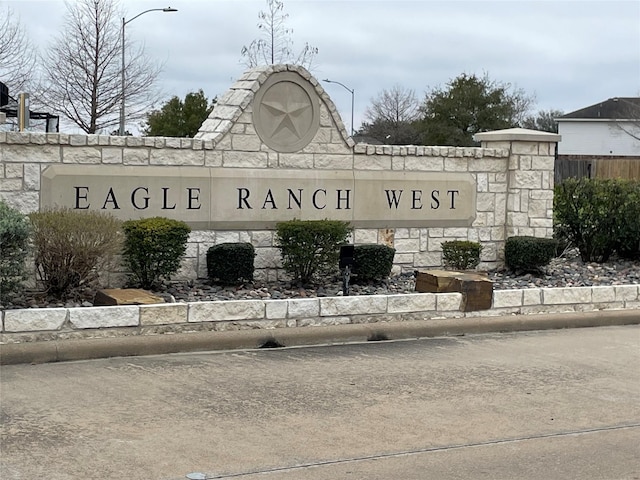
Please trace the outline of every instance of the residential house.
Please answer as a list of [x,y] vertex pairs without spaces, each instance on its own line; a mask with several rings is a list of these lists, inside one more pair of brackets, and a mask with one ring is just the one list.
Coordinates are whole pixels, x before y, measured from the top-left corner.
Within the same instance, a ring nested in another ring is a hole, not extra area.
[[564,115],[556,119],[558,123],[558,133],[562,136],[562,140],[558,145],[558,153],[556,165],[556,182],[571,176],[640,178],[640,97],[615,97]]

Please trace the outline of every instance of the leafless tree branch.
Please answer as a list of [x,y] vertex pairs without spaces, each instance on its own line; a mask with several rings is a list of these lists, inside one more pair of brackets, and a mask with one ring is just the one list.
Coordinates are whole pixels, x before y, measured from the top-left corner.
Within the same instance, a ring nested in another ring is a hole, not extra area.
[[[66,2],[67,14],[64,29],[51,45],[42,61],[45,83],[42,101],[52,110],[61,112],[63,116],[88,133],[96,133],[114,126],[118,123],[119,108],[122,96],[121,71],[122,42],[120,37],[121,27],[116,0],[78,0],[74,2]],[[141,119],[158,97],[154,87],[161,68],[146,56],[142,47],[137,48],[127,40],[125,67],[125,85],[128,120]]]
[[293,51],[292,29],[286,27],[286,21],[289,15],[284,13],[284,2],[280,0],[267,0],[267,11],[261,11],[258,15],[259,19],[258,28],[262,34],[261,38],[252,41],[248,46],[244,46],[241,50],[244,64],[250,68],[260,65],[268,65],[286,63],[301,65],[311,70],[314,59],[318,52],[317,48],[306,43],[302,50],[296,55]]
[[15,92],[12,96],[22,91],[25,91],[27,86],[33,81],[36,65],[36,51],[26,36],[25,30],[20,22],[8,6],[6,9],[0,10],[0,81],[6,84],[11,92]]

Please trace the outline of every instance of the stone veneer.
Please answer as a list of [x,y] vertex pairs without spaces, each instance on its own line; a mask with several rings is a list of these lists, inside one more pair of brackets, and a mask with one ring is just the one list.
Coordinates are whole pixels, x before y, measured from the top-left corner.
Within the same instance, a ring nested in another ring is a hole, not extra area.
[[17,343],[59,339],[159,334],[195,331],[221,331],[255,329],[265,329],[404,321],[415,320],[435,321],[445,318],[460,318],[508,315],[521,315],[525,322],[527,314],[595,311],[606,310],[640,309],[640,286],[636,285],[518,289],[494,291],[492,310],[465,312],[460,310],[462,295],[458,293],[426,293],[275,300],[249,300],[159,304],[155,305],[8,310],[1,312],[2,328],[0,343]]
[[[300,66],[276,65],[248,70],[221,98],[195,138],[120,137],[116,136],[0,132],[0,197],[24,213],[36,211],[40,208],[40,180],[44,169],[53,164],[146,166],[186,166],[265,169],[366,170],[380,172],[469,172],[476,183],[476,217],[471,227],[435,228],[355,229],[351,240],[356,243],[382,243],[392,245],[396,250],[394,273],[422,268],[433,268],[442,266],[442,242],[450,240],[479,241],[483,246],[480,268],[489,269],[502,265],[504,240],[511,235],[551,236],[555,145],[561,139],[558,135],[519,129],[477,134],[482,147],[412,146],[381,146],[355,143],[348,135],[333,103],[317,80]],[[252,121],[252,98],[271,74],[284,71],[293,72],[311,84],[320,99],[319,128],[313,140],[300,151],[289,153],[277,152],[265,145],[257,134]],[[256,249],[256,279],[274,280],[282,275],[278,250],[274,243],[274,232],[269,230],[238,230],[234,231],[192,231],[179,278],[206,277],[206,251],[213,245],[226,242],[251,242]],[[121,275],[112,277],[111,286],[120,286]]]

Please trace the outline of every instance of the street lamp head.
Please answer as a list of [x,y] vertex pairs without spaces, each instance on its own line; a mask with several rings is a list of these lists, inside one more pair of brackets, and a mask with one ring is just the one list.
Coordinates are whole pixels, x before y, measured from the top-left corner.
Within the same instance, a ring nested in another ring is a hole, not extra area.
[[164,12],[177,12],[178,10],[174,8],[170,7],[166,7],[161,10]]
[[335,81],[327,79],[323,79],[324,82],[338,84],[351,93],[351,130],[352,136],[355,135],[354,124],[354,105],[355,89],[350,88],[348,87],[344,84],[338,81]]

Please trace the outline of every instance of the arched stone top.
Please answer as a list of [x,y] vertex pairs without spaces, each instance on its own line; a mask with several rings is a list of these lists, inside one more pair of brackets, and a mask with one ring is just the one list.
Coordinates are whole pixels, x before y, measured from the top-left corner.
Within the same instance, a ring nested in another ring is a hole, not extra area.
[[331,125],[335,128],[346,147],[353,148],[355,143],[348,133],[334,103],[316,78],[302,66],[281,64],[255,67],[246,71],[218,101],[210,116],[203,123],[195,137],[202,140],[210,140],[216,145],[239,123],[252,125],[251,129],[266,146],[278,152],[291,153],[301,150],[312,140],[322,122],[321,115],[322,106],[326,107]]

